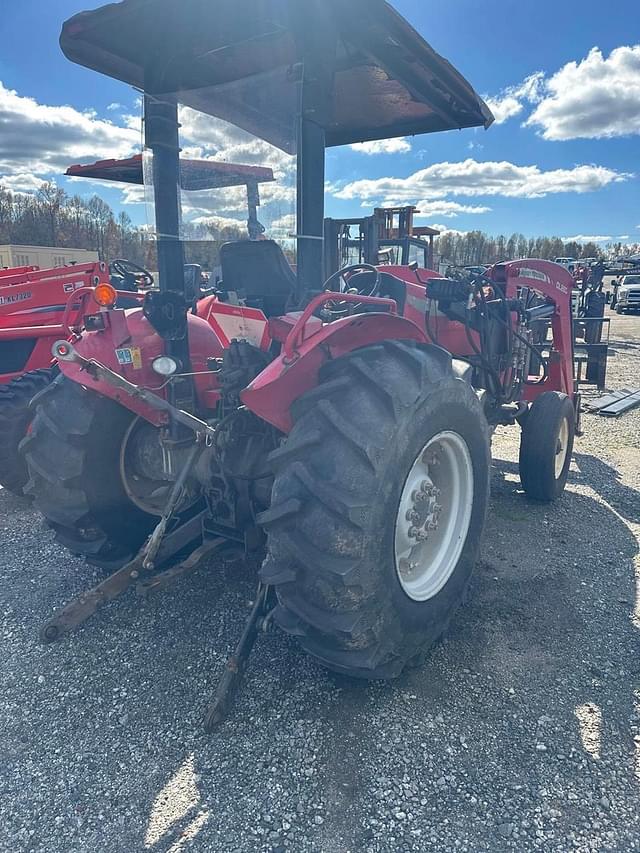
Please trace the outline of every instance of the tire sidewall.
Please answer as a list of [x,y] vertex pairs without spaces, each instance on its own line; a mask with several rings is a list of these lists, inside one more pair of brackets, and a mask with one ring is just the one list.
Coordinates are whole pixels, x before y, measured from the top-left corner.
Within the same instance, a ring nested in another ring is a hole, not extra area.
[[[561,496],[565,488],[572,459],[575,437],[575,410],[571,399],[566,395],[559,392],[545,392],[531,405],[529,417],[524,426],[521,441],[520,464],[520,475],[525,491],[532,500],[546,502],[553,501]],[[565,461],[560,475],[556,475],[555,464],[556,449],[562,423],[565,419],[568,425],[568,445]]]
[[[461,380],[446,383],[446,387],[432,392],[405,421],[404,425],[398,432],[394,450],[380,474],[381,489],[375,497],[374,525],[384,532],[382,538],[371,543],[369,559],[382,565],[382,581],[391,600],[393,613],[404,629],[421,634],[421,642],[430,642],[442,631],[442,627],[463,597],[477,559],[487,511],[490,458],[488,437],[483,415],[472,390]],[[411,599],[402,586],[396,570],[395,549],[396,521],[401,497],[407,477],[416,459],[429,440],[442,432],[453,432],[461,437],[469,450],[473,472],[474,490],[470,523],[460,558],[444,587],[431,599],[420,602]],[[425,637],[425,629],[435,636]]]
[[573,449],[575,437],[575,414],[572,404],[567,396],[562,396],[562,406],[558,406],[558,414],[556,422],[555,439],[557,443],[559,437],[562,424],[566,419],[568,427],[568,443],[564,465],[559,476],[556,476],[555,467],[555,456],[550,460],[550,476],[555,484],[554,492],[556,498],[560,496],[564,490],[568,477],[573,454]]

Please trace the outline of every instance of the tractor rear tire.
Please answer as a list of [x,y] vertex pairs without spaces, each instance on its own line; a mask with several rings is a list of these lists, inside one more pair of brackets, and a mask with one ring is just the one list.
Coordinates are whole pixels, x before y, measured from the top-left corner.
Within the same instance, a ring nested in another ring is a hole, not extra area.
[[[275,621],[321,664],[337,672],[366,679],[396,678],[407,664],[417,661],[446,630],[457,607],[463,601],[478,555],[488,502],[490,461],[488,426],[478,398],[468,383],[454,374],[450,355],[438,347],[389,341],[351,353],[326,364],[320,372],[320,384],[294,405],[294,426],[284,445],[270,457],[276,474],[271,508],[259,518],[268,533],[268,552],[261,571],[262,582],[275,586],[279,603],[274,615]],[[455,532],[450,552],[428,541],[410,547],[410,560],[400,558],[399,537],[425,535],[429,523],[440,523],[425,511],[423,528],[406,534],[407,518],[433,500],[412,491],[418,465],[443,465],[428,487],[451,471],[450,451],[466,472],[465,489],[455,490],[456,476],[441,502],[452,507],[451,518],[442,524],[443,533]],[[432,580],[431,588],[412,586],[411,572]],[[435,560],[425,559],[422,548],[439,549]],[[415,509],[405,510],[408,490]],[[438,575],[437,565],[448,568]]]
[[575,434],[576,415],[573,403],[567,395],[557,392],[546,392],[534,401],[530,409],[522,430],[519,463],[519,468],[521,483],[528,497],[537,502],[551,502],[559,498],[565,489],[572,457]]
[[20,444],[26,434],[33,416],[30,405],[33,398],[51,384],[57,373],[57,368],[31,371],[0,387],[0,486],[17,495],[22,495],[28,480],[27,466],[19,451]]
[[89,563],[109,572],[117,570],[135,555],[144,542],[154,523],[153,518],[136,507],[127,495],[121,480],[118,459],[123,438],[134,416],[127,409],[64,378],[60,378],[40,396],[29,435],[22,441],[21,450],[25,457],[31,477],[24,491],[33,497],[36,506],[55,533],[58,542],[76,555],[83,555]]

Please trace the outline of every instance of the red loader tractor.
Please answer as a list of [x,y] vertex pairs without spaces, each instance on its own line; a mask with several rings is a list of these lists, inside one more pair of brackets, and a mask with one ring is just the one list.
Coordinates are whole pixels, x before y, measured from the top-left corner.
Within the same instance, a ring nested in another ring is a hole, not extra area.
[[19,494],[28,480],[25,462],[18,454],[18,448],[30,421],[29,404],[32,398],[51,382],[58,370],[52,366],[51,346],[64,334],[64,323],[71,328],[77,322],[79,305],[76,295],[109,280],[106,265],[98,262],[48,269],[25,267],[0,270],[0,485]]
[[0,486],[20,495],[28,478],[26,464],[17,451],[31,420],[30,404],[34,397],[52,382],[58,372],[51,353],[52,345],[63,336],[75,340],[81,332],[86,302],[100,285],[114,284],[118,289],[120,307],[135,306],[137,288],[142,285],[151,286],[154,279],[147,271],[128,261],[116,260],[108,266],[101,262],[44,269],[35,267],[0,270]]
[[[183,575],[216,550],[239,549],[261,565],[254,607],[207,716],[208,727],[224,718],[249,650],[262,627],[277,625],[323,665],[351,676],[377,680],[397,676],[443,634],[465,593],[479,552],[488,503],[491,431],[498,425],[522,425],[521,478],[529,497],[546,502],[559,497],[566,483],[580,404],[574,385],[570,305],[572,277],[558,265],[533,260],[497,265],[485,275],[459,280],[426,277],[417,267],[350,266],[324,280],[323,261],[325,151],[328,147],[404,135],[490,125],[493,116],[469,84],[384,0],[248,0],[241,4],[227,0],[126,0],[78,15],[65,24],[60,42],[68,58],[145,91],[145,150],[158,239],[159,285],[138,310],[107,309],[85,319],[86,330],[74,344],[62,339],[53,349],[62,375],[40,396],[32,428],[22,447],[30,470],[28,491],[64,546],[106,570],[106,580],[53,615],[41,630],[44,641],[54,641],[130,586],[156,587]],[[262,219],[273,213],[263,238],[225,244],[220,251],[221,279],[212,295],[199,300],[184,273],[185,220],[202,210],[237,211],[238,198],[217,190],[209,200],[183,192],[180,137],[197,125],[223,152],[252,151],[277,163],[276,182],[263,200]],[[553,330],[545,352],[534,345],[534,324],[545,321]],[[296,199],[296,216],[283,221],[285,204]]]
[[[0,486],[20,495],[28,479],[26,463],[17,451],[32,419],[32,399],[53,381],[59,370],[52,363],[51,346],[63,335],[75,341],[83,327],[83,316],[91,290],[101,283],[110,282],[119,292],[118,307],[136,307],[138,292],[154,287],[154,276],[142,267],[128,260],[118,259],[109,264],[97,263],[41,270],[35,267],[0,270],[0,458]],[[246,227],[250,239],[257,239],[264,231],[257,214],[260,203],[260,185],[276,180],[270,168],[203,161],[183,161],[181,167],[182,187],[199,190],[237,187],[246,190],[248,216]],[[144,185],[144,168],[142,155],[121,160],[109,160],[88,164],[70,166],[66,176],[139,185]],[[190,264],[185,272],[197,278],[199,270]]]

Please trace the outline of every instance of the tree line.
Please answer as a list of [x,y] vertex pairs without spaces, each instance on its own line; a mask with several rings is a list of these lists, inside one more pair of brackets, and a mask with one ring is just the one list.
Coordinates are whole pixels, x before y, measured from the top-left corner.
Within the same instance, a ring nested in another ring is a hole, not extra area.
[[[0,185],[0,244],[30,245],[97,250],[100,259],[108,261],[118,258],[126,258],[149,269],[157,269],[155,245],[146,228],[134,225],[129,215],[123,211],[116,215],[110,205],[97,195],[87,198],[70,194],[52,182],[46,182],[33,194],[13,193]],[[217,262],[217,248],[224,242],[239,238],[245,230],[241,222],[238,227],[218,227],[212,224],[186,226],[186,238],[189,242],[187,261],[206,265]]]
[[626,257],[640,252],[640,244],[627,244],[612,242],[602,246],[593,242],[566,241],[559,237],[543,237],[527,238],[522,234],[518,234],[491,236],[479,230],[465,233],[444,233],[436,240],[435,249],[442,262],[463,266],[489,264],[522,258],[537,258],[545,260],[553,260],[558,257],[585,258],[609,258]]
[[[52,182],[46,182],[33,194],[13,193],[0,185],[0,244],[44,245],[65,248],[83,248],[97,251],[101,260],[125,257],[152,270],[156,268],[154,244],[145,228],[134,225],[129,215],[123,211],[116,215],[111,207],[97,195],[87,198],[70,194]],[[575,258],[624,256],[640,252],[640,244],[610,243],[603,248],[594,242],[566,241],[559,237],[545,237],[527,238],[521,234],[491,236],[479,230],[462,233],[444,233],[436,241],[435,250],[441,261],[461,266],[492,263],[526,257],[549,259],[566,256]],[[245,233],[242,224],[237,228],[221,228],[213,223],[187,227],[190,244],[188,261],[201,263],[205,266],[217,263],[217,247],[225,241],[239,238]]]
[[147,241],[142,229],[136,228],[126,211],[115,215],[111,207],[97,195],[87,199],[77,195],[71,196],[52,182],[44,182],[35,194],[12,193],[0,185],[0,244],[37,245],[65,248],[75,248],[96,250],[101,259],[127,257],[141,264],[145,258],[145,245]]

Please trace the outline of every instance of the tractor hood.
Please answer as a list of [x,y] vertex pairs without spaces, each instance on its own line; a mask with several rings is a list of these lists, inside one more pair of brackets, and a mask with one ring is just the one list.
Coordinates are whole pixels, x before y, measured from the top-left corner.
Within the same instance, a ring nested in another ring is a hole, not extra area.
[[[494,119],[489,109],[467,81],[420,36],[386,0],[168,0],[126,0],[76,15],[65,23],[59,42],[68,59],[152,94],[174,95],[181,103],[230,122],[287,151],[288,146],[268,121],[258,122],[256,116],[278,115],[286,84],[300,72],[308,52],[320,53],[334,76],[328,107],[317,120],[325,128],[327,147],[476,126],[488,127]],[[228,84],[242,82],[249,85],[256,78],[255,104],[230,101],[220,94]]]

